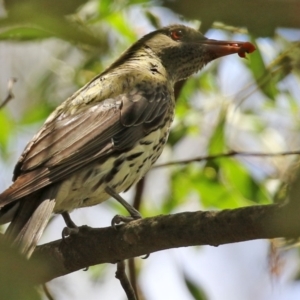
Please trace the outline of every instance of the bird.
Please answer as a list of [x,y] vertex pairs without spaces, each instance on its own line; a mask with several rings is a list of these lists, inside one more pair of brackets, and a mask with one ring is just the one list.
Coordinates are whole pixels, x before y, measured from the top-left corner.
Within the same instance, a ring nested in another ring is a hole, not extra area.
[[52,112],[38,132],[26,146],[15,167],[13,175],[13,184],[0,194],[0,224],[11,223],[5,233],[10,243],[16,246],[23,255],[29,259],[53,213],[62,215],[68,228],[77,228],[69,214],[73,209],[96,205],[112,197],[119,201],[128,211],[130,216],[117,216],[112,220],[112,225],[141,218],[141,214],[125,201],[119,194],[126,191],[143,177],[159,157],[167,141],[175,111],[174,84],[189,77],[200,70],[208,63],[218,58],[235,53],[242,57],[256,49],[250,42],[221,41],[206,38],[199,31],[181,24],[174,24],[149,33],[144,36],[127,49],[121,56],[106,69],[63,102]]

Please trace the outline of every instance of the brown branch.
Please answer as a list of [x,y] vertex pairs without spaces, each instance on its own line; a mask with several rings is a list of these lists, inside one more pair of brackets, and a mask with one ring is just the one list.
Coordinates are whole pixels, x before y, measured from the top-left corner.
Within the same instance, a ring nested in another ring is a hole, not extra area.
[[197,20],[201,20],[201,31],[204,32],[210,28],[214,21],[218,20],[220,22],[238,27],[246,27],[252,33],[257,36],[273,36],[273,35],[277,27],[300,28],[300,20],[297,13],[299,10],[299,1],[278,1],[256,0],[249,1],[229,0],[225,0],[221,1],[217,0],[188,0],[186,1],[164,1],[164,5],[187,19]]
[[[139,211],[140,209],[143,194],[145,185],[146,176],[145,176],[138,182],[135,188],[135,193],[133,201],[133,207]],[[130,282],[132,287],[134,291],[136,296],[138,297],[138,291],[136,275],[135,262],[135,258],[133,257],[128,259],[128,269]]]
[[156,165],[152,168],[157,168],[175,165],[184,164],[188,164],[194,162],[198,162],[206,160],[213,160],[219,158],[238,156],[242,156],[263,157],[270,157],[285,156],[296,155],[300,155],[300,150],[282,152],[272,153],[251,152],[242,152],[232,150],[226,153],[215,154],[213,155],[201,156],[190,159],[174,161],[169,162],[161,164]]
[[51,294],[46,284],[42,284],[42,288],[47,299],[50,300],[55,300],[53,296]]
[[135,258],[133,257],[128,259],[128,266],[129,276],[130,282],[134,291],[136,296],[138,297],[137,279],[135,263]]
[[32,259],[46,261],[53,269],[46,277],[40,277],[40,283],[47,281],[93,265],[105,263],[113,263],[130,258],[167,249],[181,247],[200,245],[209,245],[216,246],[231,243],[259,239],[282,237],[294,237],[300,235],[299,210],[291,209],[287,206],[270,205],[245,207],[237,209],[220,211],[188,212],[171,215],[148,218],[137,220],[125,225],[118,226],[117,231],[111,227],[96,229],[85,226],[80,228],[79,233],[66,239],[65,241],[59,240],[37,247]]
[[6,97],[2,103],[0,105],[0,110],[7,105],[7,104],[10,100],[14,98],[14,95],[12,91],[14,83],[18,80],[15,78],[10,78],[8,82],[8,88],[7,86],[8,93]]
[[126,275],[125,268],[125,262],[123,261],[121,261],[117,263],[117,270],[115,274],[115,276],[120,282],[127,296],[128,300],[137,300],[135,293]]

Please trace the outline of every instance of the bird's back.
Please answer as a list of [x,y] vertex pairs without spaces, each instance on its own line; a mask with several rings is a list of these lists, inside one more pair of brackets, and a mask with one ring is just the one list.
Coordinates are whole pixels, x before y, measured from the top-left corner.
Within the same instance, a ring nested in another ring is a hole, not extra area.
[[[132,64],[126,65],[103,75],[98,76],[68,99],[51,114],[40,131],[28,145],[15,169],[15,183],[0,196],[0,202],[2,206],[31,194],[55,183],[59,183],[55,212],[67,211],[77,207],[94,205],[103,201],[110,197],[103,191],[108,183],[118,193],[126,190],[146,173],[159,156],[167,139],[170,127],[174,114],[174,104],[173,87],[162,74],[166,71],[161,64],[151,59],[143,62],[139,68]],[[154,63],[159,72],[153,68]]]

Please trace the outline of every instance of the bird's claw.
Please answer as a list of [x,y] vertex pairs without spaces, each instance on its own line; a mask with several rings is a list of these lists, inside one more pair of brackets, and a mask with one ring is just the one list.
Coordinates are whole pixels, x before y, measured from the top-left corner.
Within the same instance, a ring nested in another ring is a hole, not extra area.
[[111,226],[115,229],[116,229],[116,225],[117,225],[123,222],[124,223],[128,223],[135,220],[141,219],[143,217],[139,214],[134,214],[133,216],[129,216],[115,215],[112,220],[111,222]]
[[66,227],[62,230],[62,239],[65,240],[65,239],[73,234],[78,234],[79,232],[79,228],[77,227],[74,228]]

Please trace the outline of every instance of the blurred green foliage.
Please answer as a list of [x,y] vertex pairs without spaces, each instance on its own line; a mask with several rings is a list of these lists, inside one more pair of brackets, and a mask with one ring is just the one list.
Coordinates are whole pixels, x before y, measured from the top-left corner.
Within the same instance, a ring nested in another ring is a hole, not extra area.
[[[22,1],[5,1],[6,15],[0,21],[0,42],[5,43],[32,43],[53,42],[56,46],[51,48],[53,59],[52,63],[35,77],[35,81],[24,85],[28,98],[25,103],[18,103],[17,93],[14,102],[0,111],[0,153],[3,165],[9,158],[13,148],[12,143],[18,131],[34,126],[38,127],[58,104],[99,73],[115,58],[139,36],[164,23],[164,19],[151,10],[152,2],[145,0],[112,1],[108,0],[96,1],[52,1],[48,0]],[[265,152],[297,146],[299,141],[293,138],[300,127],[299,114],[299,100],[288,85],[283,87],[282,83],[289,75],[299,81],[299,60],[300,44],[289,42],[277,35],[272,41],[277,47],[275,56],[270,59],[256,37],[245,34],[243,38],[250,40],[257,45],[257,50],[247,61],[236,57],[244,71],[249,77],[248,84],[236,97],[228,95],[228,99],[223,99],[224,92],[220,88],[221,61],[216,62],[185,83],[177,100],[176,117],[168,143],[166,159],[170,161],[179,160],[178,152],[185,152],[184,143],[186,139],[195,140],[201,136],[201,148],[195,149],[193,157],[224,153],[228,152],[236,145],[238,149]],[[192,206],[195,210],[202,207],[215,209],[232,208],[248,205],[270,203],[277,189],[270,189],[270,182],[277,181],[279,186],[291,160],[287,162],[279,158],[258,161],[242,159],[238,157],[225,157],[212,160],[206,160],[168,167],[169,185],[168,193],[158,201],[157,208],[145,212],[147,205],[142,204],[143,214],[147,216],[153,213],[173,213],[190,200],[196,198],[199,205]],[[184,283],[194,299],[207,299],[204,292],[184,275]],[[93,280],[105,272],[102,265],[98,270],[95,266],[90,274]],[[284,128],[273,124],[272,119],[276,117],[280,120],[285,114]],[[28,299],[37,299],[37,293],[29,286]],[[233,33],[238,31],[231,29],[221,32],[229,38],[234,38]],[[139,20],[133,20],[130,14],[135,8]],[[229,139],[233,129],[239,138]],[[253,98],[258,92],[260,100],[252,103]],[[19,104],[21,113],[16,117],[15,110]],[[6,95],[6,91],[2,89],[0,93],[2,100]],[[282,141],[289,134],[289,138],[284,145]],[[237,119],[236,124],[231,121],[232,117]],[[148,195],[143,195],[143,199],[148,201]],[[231,74],[231,70],[227,70],[228,78]],[[17,57],[18,61],[27,57]],[[17,295],[8,299],[17,299]],[[282,99],[287,100],[283,105]],[[122,209],[113,203],[116,208]]]
[[184,281],[188,290],[193,297],[193,299],[198,300],[207,300],[208,298],[204,290],[197,284],[190,279],[188,275],[184,274],[183,275]]
[[46,272],[47,268],[40,261],[39,263],[35,262],[28,261],[17,252],[16,249],[12,249],[6,242],[2,236],[0,236],[0,263],[1,267],[0,274],[0,299],[18,300],[22,299],[27,300],[32,300],[43,299],[35,286],[34,285],[39,279],[43,277]]

